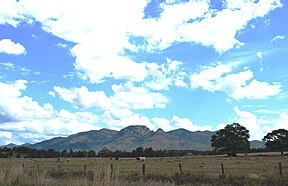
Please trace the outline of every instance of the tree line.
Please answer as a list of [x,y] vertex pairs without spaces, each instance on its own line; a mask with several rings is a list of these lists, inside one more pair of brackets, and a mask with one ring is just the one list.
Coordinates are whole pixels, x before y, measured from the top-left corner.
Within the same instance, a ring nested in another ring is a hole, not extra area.
[[37,149],[26,147],[20,146],[18,147],[10,148],[6,147],[0,148],[0,158],[8,158],[12,157],[17,158],[70,158],[93,157],[110,158],[133,157],[172,157],[180,156],[195,155],[209,155],[214,154],[217,152],[209,151],[185,150],[155,150],[151,147],[148,148],[138,147],[130,152],[128,151],[117,150],[113,151],[105,147],[97,152],[93,150],[85,151],[73,151],[72,149],[68,150],[59,151],[52,149],[45,150],[43,149]]
[[[214,148],[214,151],[223,152],[227,153],[228,155],[235,156],[240,152],[245,152],[249,151],[250,147],[249,136],[250,138],[249,131],[243,126],[242,126],[238,123],[232,123],[234,124],[230,124],[226,125],[224,129],[221,129],[216,132],[216,134],[211,137],[211,147]],[[284,129],[278,129],[266,134],[262,139],[265,143],[267,151],[280,151],[282,156],[284,155],[284,151],[288,150],[288,131]]]

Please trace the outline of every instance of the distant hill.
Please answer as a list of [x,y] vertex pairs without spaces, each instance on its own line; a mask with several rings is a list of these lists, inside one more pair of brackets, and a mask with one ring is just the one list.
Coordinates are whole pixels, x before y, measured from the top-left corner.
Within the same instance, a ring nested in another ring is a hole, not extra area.
[[[72,149],[73,150],[90,150],[92,149],[98,151],[106,147],[113,151],[118,150],[127,151],[131,151],[139,147],[147,148],[151,147],[155,150],[198,150],[200,151],[211,150],[211,141],[210,143],[211,136],[215,134],[215,132],[207,131],[200,131],[192,132],[185,129],[178,129],[166,132],[161,129],[154,131],[151,130],[145,126],[136,125],[134,126],[129,126],[119,131],[106,129],[88,131],[86,132],[82,132],[65,137],[58,137],[43,141],[38,143],[32,144],[27,144],[21,145],[27,147],[41,149],[54,149],[59,151]],[[261,148],[265,147],[265,143],[261,141],[256,141],[251,141],[251,148]],[[18,145],[10,144],[6,147],[14,147]]]
[[136,125],[134,126],[129,126],[119,131],[104,129],[78,133],[67,137],[60,137],[54,138],[37,143],[30,146],[31,148],[44,149],[49,149],[49,148],[57,150],[71,149],[76,150],[88,150],[92,149],[98,151],[106,147],[113,151],[117,150],[127,151],[131,151],[139,147],[147,148],[151,147],[155,150],[189,150],[193,149],[198,150],[211,150],[210,143],[210,138],[215,132],[206,131],[202,132],[193,132],[183,129],[179,129],[167,132],[160,129],[154,132],[145,126]]
[[250,141],[250,147],[255,149],[264,148],[265,148],[265,142],[264,141],[254,140],[252,141]]
[[3,147],[12,148],[19,146],[13,143],[8,143],[10,144],[0,146],[0,148],[5,148]]
[[30,146],[31,148],[44,149],[49,149],[62,150],[67,149],[67,150],[71,149],[76,150],[88,150],[92,149],[94,150],[98,150],[103,148],[107,142],[111,141],[113,138],[118,132],[113,130],[106,129],[102,129],[100,130],[94,130],[86,132],[83,132],[71,135],[67,137],[60,137],[54,138],[37,143]]

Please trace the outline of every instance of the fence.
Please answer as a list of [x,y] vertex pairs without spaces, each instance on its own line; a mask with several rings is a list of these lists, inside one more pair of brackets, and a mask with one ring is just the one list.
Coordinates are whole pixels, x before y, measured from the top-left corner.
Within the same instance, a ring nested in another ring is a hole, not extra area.
[[252,158],[212,158],[207,158],[150,158],[146,158],[146,161],[138,161],[134,159],[121,159],[117,160],[99,159],[67,159],[52,161],[41,160],[33,163],[29,162],[26,162],[22,164],[23,169],[27,169],[31,170],[36,169],[38,172],[42,170],[72,171],[82,171],[86,173],[98,167],[107,169],[108,166],[112,176],[113,172],[117,172],[121,175],[130,175],[134,174],[141,175],[172,175],[176,173],[183,174],[189,173],[190,174],[225,175],[233,175],[256,176],[254,177],[263,176],[280,176],[278,177],[288,176],[288,159],[286,158]]

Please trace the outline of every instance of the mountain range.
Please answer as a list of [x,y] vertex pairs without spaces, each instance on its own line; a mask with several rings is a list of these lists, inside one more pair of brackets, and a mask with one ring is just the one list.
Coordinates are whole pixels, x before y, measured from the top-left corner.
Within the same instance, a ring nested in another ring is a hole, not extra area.
[[[67,137],[58,137],[43,141],[38,143],[32,144],[26,144],[21,146],[26,146],[31,148],[42,149],[53,149],[61,151],[65,149],[80,150],[92,150],[99,151],[105,147],[113,151],[118,150],[127,151],[131,151],[139,147],[147,148],[151,147],[155,150],[198,150],[200,151],[211,150],[211,141],[210,143],[211,136],[215,134],[215,132],[209,131],[200,131],[192,132],[185,129],[178,129],[166,132],[161,129],[156,130],[155,132],[144,126],[136,125],[132,125],[134,126],[129,126],[119,131],[107,129],[95,130],[74,134]],[[251,148],[264,148],[264,142],[260,141],[251,141]],[[13,146],[13,144],[9,144],[9,146]]]

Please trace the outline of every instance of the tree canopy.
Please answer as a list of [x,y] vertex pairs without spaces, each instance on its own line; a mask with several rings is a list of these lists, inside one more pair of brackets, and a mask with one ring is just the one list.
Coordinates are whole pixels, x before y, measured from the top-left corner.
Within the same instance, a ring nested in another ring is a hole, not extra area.
[[265,144],[267,148],[273,150],[277,150],[281,152],[281,157],[283,154],[284,150],[288,150],[288,131],[284,129],[277,129],[279,130],[274,130],[270,133],[269,133],[262,139],[267,143]]
[[214,134],[211,138],[211,147],[212,147],[217,151],[223,151],[227,153],[229,155],[236,156],[237,152],[244,151],[250,149],[250,143],[248,140],[250,136],[249,134],[249,130],[237,123],[232,123],[234,124],[229,124],[223,129],[218,130],[215,135]]

